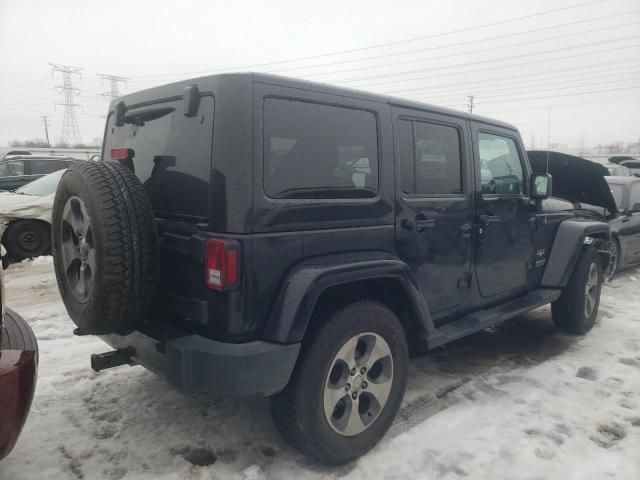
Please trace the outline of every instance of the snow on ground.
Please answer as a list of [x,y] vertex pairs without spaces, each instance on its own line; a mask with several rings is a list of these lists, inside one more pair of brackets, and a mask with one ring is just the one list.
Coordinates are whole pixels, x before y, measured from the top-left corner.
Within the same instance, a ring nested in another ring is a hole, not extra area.
[[173,390],[163,380],[139,367],[122,367],[95,374],[89,367],[89,354],[108,350],[98,339],[72,336],[73,327],[58,296],[50,258],[42,258],[11,266],[6,273],[8,303],[30,322],[41,344],[39,382],[30,418],[14,451],[0,465],[0,480],[66,479],[283,479],[454,479],[463,477],[477,479],[640,479],[640,269],[621,274],[603,293],[599,322],[585,338],[558,334],[550,321],[548,307],[412,360],[407,396],[397,420],[385,438],[373,451],[352,465],[335,469],[319,466],[285,446],[276,433],[269,417],[267,401],[262,398],[234,399],[212,396],[187,397]]

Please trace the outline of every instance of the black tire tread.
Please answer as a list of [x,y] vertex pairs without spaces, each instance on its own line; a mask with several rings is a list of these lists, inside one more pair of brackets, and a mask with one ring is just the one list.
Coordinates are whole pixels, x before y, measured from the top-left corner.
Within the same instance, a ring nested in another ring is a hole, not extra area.
[[38,346],[36,338],[31,328],[26,321],[12,311],[7,309],[5,316],[4,331],[2,337],[1,349],[8,349],[30,351],[38,352]]
[[[404,330],[394,313],[383,304],[373,300],[362,300],[348,304],[341,308],[322,310],[322,318],[316,317],[311,330],[306,337],[296,366],[289,383],[285,389],[270,398],[271,413],[276,428],[285,441],[293,447],[301,450],[324,464],[339,465],[351,461],[373,447],[379,439],[372,440],[367,448],[341,449],[323,441],[318,431],[308,428],[301,419],[308,414],[309,406],[301,400],[307,393],[301,384],[301,372],[313,371],[311,363],[315,350],[325,351],[335,345],[334,333],[338,324],[345,322],[339,314],[346,310],[364,308],[370,312],[372,318],[376,318],[376,309],[379,314],[376,319],[391,326],[397,334],[405,338]],[[402,351],[396,360],[400,368],[398,375],[403,376],[402,368],[408,366],[408,353],[405,339]],[[382,418],[375,420],[383,422],[380,437],[388,430],[395,416],[397,408],[392,415],[384,420]],[[400,381],[400,401],[406,385],[406,370],[404,376]],[[395,318],[395,322],[388,321]]]
[[[151,205],[139,180],[131,170],[115,162],[81,162],[71,166],[69,170],[79,174],[93,195],[95,211],[90,213],[91,221],[103,233],[103,255],[96,260],[102,265],[102,288],[96,294],[100,296],[99,301],[91,301],[81,314],[71,318],[86,333],[100,334],[117,333],[125,334],[133,330],[147,317],[156,290],[158,261],[157,231]],[[66,290],[65,273],[61,267],[59,255],[60,221],[65,199],[54,202],[53,219],[53,241],[54,264],[59,288],[65,304],[73,300]]]
[[582,252],[576,264],[567,284],[558,300],[552,303],[552,313],[553,321],[559,329],[566,333],[580,335],[587,333],[593,327],[598,312],[599,302],[599,298],[590,317],[585,319],[584,310],[584,283],[589,271],[591,263],[595,261],[598,269],[598,273],[601,287],[604,275],[602,270],[598,252],[592,247],[587,247]]

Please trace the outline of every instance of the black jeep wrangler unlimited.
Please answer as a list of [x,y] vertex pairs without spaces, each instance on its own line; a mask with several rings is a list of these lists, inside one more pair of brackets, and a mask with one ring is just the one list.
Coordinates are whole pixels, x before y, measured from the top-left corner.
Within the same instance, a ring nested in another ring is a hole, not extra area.
[[126,364],[140,364],[163,375],[181,391],[270,396],[274,422],[285,439],[327,464],[346,463],[371,449],[390,427],[401,403],[407,379],[409,347],[431,349],[551,302],[555,324],[566,333],[583,334],[592,328],[596,319],[610,233],[608,226],[577,211],[553,211],[548,174],[533,175],[517,129],[502,122],[427,105],[335,87],[258,74],[231,74],[211,76],[150,89],[114,100],[109,107],[101,161],[73,164],[60,181],[53,209],[53,249],[59,289],[78,334],[98,335],[116,350],[91,357],[95,370]]

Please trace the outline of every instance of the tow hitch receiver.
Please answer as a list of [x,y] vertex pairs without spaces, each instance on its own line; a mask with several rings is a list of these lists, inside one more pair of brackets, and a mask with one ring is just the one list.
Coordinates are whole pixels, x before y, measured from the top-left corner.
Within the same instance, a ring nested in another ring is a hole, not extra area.
[[131,347],[119,349],[113,351],[99,354],[91,354],[91,368],[98,373],[99,371],[124,365],[133,365],[133,361],[132,358],[135,352]]

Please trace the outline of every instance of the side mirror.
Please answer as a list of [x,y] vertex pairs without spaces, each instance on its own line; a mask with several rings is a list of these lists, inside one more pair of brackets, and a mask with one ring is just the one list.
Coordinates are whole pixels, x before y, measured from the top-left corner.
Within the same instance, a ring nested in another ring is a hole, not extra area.
[[530,198],[537,200],[547,199],[551,194],[552,188],[552,176],[547,173],[543,174],[532,174],[530,178]]

